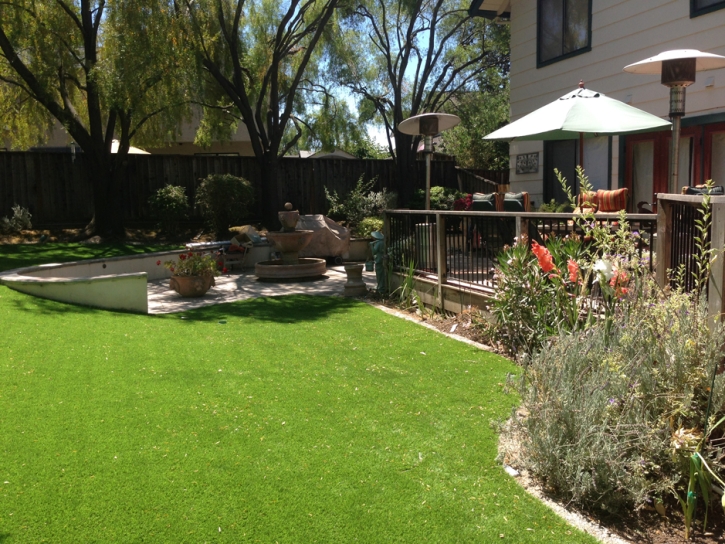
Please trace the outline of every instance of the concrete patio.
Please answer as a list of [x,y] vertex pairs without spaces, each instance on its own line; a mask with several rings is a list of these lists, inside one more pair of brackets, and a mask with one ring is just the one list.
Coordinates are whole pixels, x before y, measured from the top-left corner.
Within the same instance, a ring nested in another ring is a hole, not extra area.
[[[165,279],[148,281],[148,314],[174,313],[205,306],[259,297],[278,296],[293,294],[304,294],[328,296],[343,296],[346,275],[344,266],[329,266],[324,276],[315,280],[275,282],[258,280],[252,270],[234,271],[216,278],[216,286],[201,298],[183,298],[169,288],[169,280]],[[375,289],[377,283],[375,273],[363,271],[363,278],[369,289]]]

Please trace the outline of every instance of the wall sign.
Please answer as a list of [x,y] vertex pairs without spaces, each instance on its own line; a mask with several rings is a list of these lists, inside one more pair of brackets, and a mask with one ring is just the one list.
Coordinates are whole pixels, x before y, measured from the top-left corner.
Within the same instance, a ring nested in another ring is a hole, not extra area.
[[516,174],[523,174],[538,173],[539,169],[539,154],[537,151],[536,153],[520,154],[516,156]]

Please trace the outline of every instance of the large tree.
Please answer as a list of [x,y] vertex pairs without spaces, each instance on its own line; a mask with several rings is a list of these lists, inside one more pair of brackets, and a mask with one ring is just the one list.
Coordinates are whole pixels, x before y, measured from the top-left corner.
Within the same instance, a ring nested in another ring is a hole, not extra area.
[[195,51],[206,79],[202,95],[207,119],[201,129],[219,127],[222,119],[215,111],[237,116],[247,127],[253,150],[261,168],[262,212],[266,221],[272,221],[278,210],[279,159],[298,143],[306,122],[303,115],[310,101],[309,96],[324,91],[311,76],[321,55],[320,45],[326,35],[340,0],[185,0],[181,11],[188,22],[186,34]]
[[458,95],[475,89],[478,76],[491,68],[507,74],[509,65],[508,49],[500,46],[508,41],[508,29],[468,17],[469,0],[361,0],[357,6],[346,33],[337,43],[338,75],[341,82],[360,98],[359,107],[363,120],[381,123],[385,127],[391,153],[396,161],[400,194],[404,205],[408,205],[414,188],[410,174],[413,170],[419,138],[403,134],[396,129],[399,123],[408,117],[422,113],[447,111]]
[[455,157],[458,165],[466,168],[490,170],[507,170],[509,166],[509,142],[484,140],[486,135],[505,125],[509,119],[509,102],[508,79],[496,74],[486,73],[479,81],[477,90],[466,93],[460,93],[447,110],[461,118],[461,123],[453,129],[445,132],[441,135],[442,151]]
[[[178,113],[169,107],[183,102],[183,91],[178,71],[179,61],[175,44],[174,7],[163,0],[7,0],[0,4],[0,113],[4,121],[2,136],[14,147],[26,147],[47,138],[54,120],[58,121],[83,151],[86,168],[93,191],[94,214],[87,232],[112,237],[123,236],[123,208],[120,204],[120,181],[123,177],[131,140],[141,142],[160,141],[178,123]],[[111,153],[112,139],[120,140],[117,154]]]

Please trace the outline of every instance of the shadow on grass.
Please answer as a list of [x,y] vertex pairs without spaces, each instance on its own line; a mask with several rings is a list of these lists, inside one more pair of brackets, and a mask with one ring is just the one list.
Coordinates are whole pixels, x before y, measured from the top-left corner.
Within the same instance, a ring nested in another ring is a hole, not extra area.
[[214,305],[187,311],[182,314],[185,322],[190,323],[196,321],[223,320],[230,317],[240,318],[279,323],[293,323],[303,321],[313,321],[326,318],[332,315],[344,314],[365,304],[356,300],[337,296],[291,295],[263,297],[236,302]]
[[0,533],[0,543],[4,542],[9,539],[11,538],[12,534],[8,533]]

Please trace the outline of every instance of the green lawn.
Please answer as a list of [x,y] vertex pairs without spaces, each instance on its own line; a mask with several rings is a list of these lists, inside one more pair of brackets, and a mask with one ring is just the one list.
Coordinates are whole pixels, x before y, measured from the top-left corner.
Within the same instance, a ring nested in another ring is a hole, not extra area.
[[120,314],[37,299],[0,286],[0,427],[0,542],[442,542],[491,542],[504,540],[516,542],[592,542],[524,492],[495,462],[497,437],[489,422],[506,418],[519,399],[502,391],[507,374],[519,370],[510,362],[354,301],[333,297],[265,298],[165,316]]

